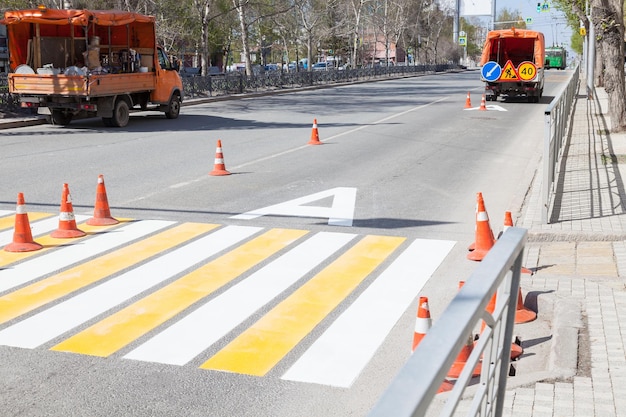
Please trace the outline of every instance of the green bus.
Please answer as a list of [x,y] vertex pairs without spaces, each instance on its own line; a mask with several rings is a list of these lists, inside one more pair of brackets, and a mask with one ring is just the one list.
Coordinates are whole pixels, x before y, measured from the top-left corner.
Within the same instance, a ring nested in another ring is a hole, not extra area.
[[567,64],[567,50],[562,47],[558,47],[554,46],[545,48],[545,69],[556,68],[562,70],[566,68]]

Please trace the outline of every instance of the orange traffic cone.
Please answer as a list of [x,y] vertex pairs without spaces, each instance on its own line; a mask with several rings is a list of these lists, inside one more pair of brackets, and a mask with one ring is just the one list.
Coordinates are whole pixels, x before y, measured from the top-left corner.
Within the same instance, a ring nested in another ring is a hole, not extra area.
[[[511,345],[510,359],[515,360],[523,354],[523,348],[519,345],[513,342]],[[496,298],[497,294],[494,293],[488,304],[485,309],[485,311],[492,315],[495,310],[496,302]],[[483,333],[487,323],[483,320],[481,328],[481,334]]]
[[466,99],[465,107],[463,108],[470,108],[472,107],[470,97],[470,92],[468,91]]
[[[470,355],[472,351],[474,346],[473,336],[471,333],[468,337],[468,340],[465,346],[461,350],[447,375],[448,377],[453,378],[458,378],[460,374],[465,366],[466,362]],[[476,376],[480,375],[482,366],[481,363],[478,363],[473,372],[472,376]],[[458,288],[460,291],[465,282],[463,281],[459,281]]]
[[10,252],[25,252],[39,250],[43,246],[33,241],[33,239],[28,217],[25,207],[25,202],[23,193],[19,192],[17,198],[17,205],[16,209],[14,233],[12,242],[4,247],[4,250]]
[[214,169],[208,174],[214,176],[219,176],[230,175],[231,173],[226,170],[223,157],[221,140],[218,140],[217,143],[216,154],[214,164]]
[[506,232],[510,227],[513,227],[512,214],[509,210],[505,212],[505,216],[502,233]]
[[[513,225],[512,216],[510,211],[506,211],[505,214],[503,229],[498,238],[511,227],[513,227]],[[521,273],[533,274],[533,271],[527,268],[523,267],[521,269]]]
[[63,187],[62,198],[60,212],[58,229],[51,233],[51,237],[58,238],[73,238],[85,236],[86,233],[78,229],[76,223],[68,184],[64,182]]
[[97,226],[114,225],[119,223],[119,221],[111,216],[103,175],[99,175],[98,178],[96,193],[96,198],[94,210],[94,216],[87,221],[87,224]]
[[524,306],[523,296],[522,293],[521,288],[519,288],[518,293],[517,308],[515,316],[515,324],[520,324],[529,322],[535,320],[537,316],[537,313],[530,309]]
[[[452,366],[447,375],[448,377],[453,378],[458,378],[463,370],[466,364],[467,360],[471,354],[473,350],[474,344],[473,336],[470,334],[465,345],[461,350]],[[472,376],[479,376],[481,373],[482,364],[479,362],[476,366],[473,371]]]
[[477,195],[477,206],[476,217],[475,240],[474,244],[469,246],[474,249],[467,255],[467,259],[477,261],[481,261],[487,253],[493,246],[495,242],[495,239],[491,228],[489,222],[488,214],[486,210],[482,194],[480,191]]
[[485,95],[482,95],[481,103],[480,106],[479,110],[484,111],[486,111],[487,110],[485,102]]
[[[429,310],[427,297],[420,297],[419,302],[413,340],[412,351],[414,351],[422,340],[430,328],[432,323]],[[446,392],[452,390],[455,385],[449,381],[444,380],[437,393]]]
[[321,145],[322,143],[319,139],[318,128],[317,123],[317,119],[314,119],[311,135],[310,141],[307,143],[310,145]]
[[430,328],[432,324],[428,303],[428,297],[420,297],[419,302],[413,340],[412,351],[414,351],[418,345],[422,340]]

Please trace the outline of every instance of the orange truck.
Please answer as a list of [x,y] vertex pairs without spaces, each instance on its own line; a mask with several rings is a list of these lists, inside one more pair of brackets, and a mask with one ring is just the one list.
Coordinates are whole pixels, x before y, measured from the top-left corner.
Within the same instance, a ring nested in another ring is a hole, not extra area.
[[157,45],[155,17],[125,11],[71,10],[39,8],[29,10],[7,11],[0,23],[7,27],[10,72],[8,76],[9,92],[18,96],[22,107],[38,108],[38,113],[47,115],[52,124],[68,125],[74,117],[101,117],[105,126],[126,127],[132,110],[155,110],[163,112],[168,119],[175,119],[179,115],[183,94],[182,80],[162,48]]
[[485,82],[485,92],[486,100],[496,101],[499,96],[526,96],[529,102],[538,102],[543,93],[544,81],[545,42],[543,33],[531,30],[511,28],[512,29],[489,31],[483,49],[481,59],[481,80]]

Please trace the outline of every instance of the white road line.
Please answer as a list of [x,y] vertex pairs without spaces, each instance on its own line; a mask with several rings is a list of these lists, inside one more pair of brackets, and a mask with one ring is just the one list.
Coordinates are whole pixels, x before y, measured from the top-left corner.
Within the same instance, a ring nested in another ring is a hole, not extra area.
[[[354,133],[372,126],[387,122],[389,120],[414,111],[420,110],[450,98],[449,96],[445,96],[425,104],[420,105],[375,121],[341,133],[326,138],[320,141],[323,142],[327,142],[334,139]],[[227,166],[230,171],[239,170],[250,165],[257,164],[310,147],[312,145],[305,144],[290,149],[256,159],[234,166]],[[189,184],[195,183],[200,181],[207,180],[210,176],[205,175],[191,180],[185,183],[179,183],[171,185],[170,188],[179,188]],[[160,192],[154,192],[123,202],[123,204],[129,204],[136,201],[143,200],[158,194]]]
[[0,210],[0,217],[2,217],[14,214],[16,212],[12,210]]
[[[366,128],[386,122],[391,119],[398,117],[411,112],[425,108],[449,98],[449,96],[446,96],[425,104],[420,105],[378,120],[338,134],[319,141],[323,142],[327,142],[334,139],[357,132]],[[300,146],[254,160],[228,168],[231,170],[237,170],[250,165],[262,162],[284,155],[312,146],[305,143],[305,145]]]
[[140,221],[80,241],[58,249],[14,266],[10,266],[5,269],[0,269],[0,293],[7,290],[37,279],[53,271],[59,270],[86,259],[99,254],[166,227],[174,223],[163,221]]
[[315,235],[213,300],[201,307],[126,355],[124,358],[138,360],[178,365],[184,365],[220,339],[270,301],[354,238],[355,234],[322,232]]
[[143,292],[221,251],[262,230],[258,227],[228,226],[153,260],[70,299],[41,312],[5,329],[0,332],[0,344],[25,348],[35,348],[53,339],[127,300]]
[[453,247],[455,242],[419,239],[413,242],[358,298],[313,344],[284,375],[281,379],[349,388],[373,356],[390,331],[413,300]]

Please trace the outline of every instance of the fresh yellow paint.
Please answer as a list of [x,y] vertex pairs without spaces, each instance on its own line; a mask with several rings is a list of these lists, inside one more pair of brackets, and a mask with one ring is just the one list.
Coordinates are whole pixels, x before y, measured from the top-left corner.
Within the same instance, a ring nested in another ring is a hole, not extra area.
[[77,290],[107,277],[162,252],[209,231],[217,227],[219,225],[209,224],[186,223],[170,229],[77,266],[0,297],[0,323],[6,322]]
[[88,235],[82,237],[74,238],[54,238],[49,235],[34,238],[33,240],[37,243],[41,244],[43,248],[35,251],[27,252],[8,252],[0,249],[0,267],[5,267],[13,263],[25,260],[31,257],[41,255],[42,253],[54,248],[79,243],[88,236],[102,232],[121,226],[125,222],[130,221],[127,219],[118,219],[120,224],[105,226],[92,226],[85,223],[78,224],[77,227]]
[[[11,216],[0,217],[0,230],[11,229],[9,228],[14,228],[15,224],[15,215],[9,215]],[[36,212],[28,213],[29,223],[42,219],[47,218],[53,216],[52,214],[48,213]]]
[[110,355],[169,319],[239,276],[243,273],[308,233],[308,231],[288,229],[272,229],[188,274],[137,302],[110,316],[68,339],[53,347],[52,350],[72,352],[104,357]]
[[405,241],[405,238],[368,235],[283,301],[205,363],[200,368],[233,372],[259,376],[263,376],[268,372],[330,313],[370,274]]

